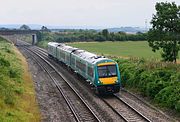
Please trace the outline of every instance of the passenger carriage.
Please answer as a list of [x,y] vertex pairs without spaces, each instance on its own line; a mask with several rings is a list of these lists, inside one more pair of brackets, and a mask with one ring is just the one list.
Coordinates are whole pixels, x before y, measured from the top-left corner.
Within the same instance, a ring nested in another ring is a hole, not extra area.
[[51,43],[48,43],[48,54],[50,57],[52,56],[56,59],[64,63],[69,66],[76,72],[88,81],[94,88],[95,86],[96,93],[100,94],[111,93],[115,93],[119,92],[120,88],[120,74],[118,64],[114,61],[110,59],[106,58],[102,56],[98,56],[95,54],[80,49],[65,45],[66,44],[61,44],[53,42],[49,42]]

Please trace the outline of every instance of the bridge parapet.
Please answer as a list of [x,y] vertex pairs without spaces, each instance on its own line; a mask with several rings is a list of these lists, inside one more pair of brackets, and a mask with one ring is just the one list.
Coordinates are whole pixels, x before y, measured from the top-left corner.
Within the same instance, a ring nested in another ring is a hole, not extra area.
[[40,31],[36,30],[0,30],[0,35],[8,37],[8,40],[10,38],[13,43],[16,44],[18,38],[19,39],[24,41],[26,41],[21,38],[24,36],[30,36],[32,45],[36,44],[37,42],[37,33]]
[[8,35],[21,34],[37,34],[38,32],[38,30],[0,30],[0,35]]

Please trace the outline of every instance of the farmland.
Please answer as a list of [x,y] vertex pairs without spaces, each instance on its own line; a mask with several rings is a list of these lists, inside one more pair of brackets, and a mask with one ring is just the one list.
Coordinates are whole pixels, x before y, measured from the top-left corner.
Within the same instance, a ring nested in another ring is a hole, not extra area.
[[72,43],[67,45],[69,45],[83,49],[88,50],[88,51],[100,54],[106,55],[117,56],[132,57],[136,57],[153,58],[160,58],[160,53],[156,53],[152,52],[150,47],[149,47],[147,42],[143,41],[139,41],[135,42],[131,41],[126,41],[128,42],[99,42],[81,43]]
[[[157,53],[152,52],[151,48],[148,46],[148,42],[144,41],[127,41],[125,42],[90,42],[84,43],[86,42],[74,43],[68,43],[68,45],[80,48],[80,49],[84,49],[88,51],[103,55],[113,56],[124,57],[137,57],[149,59],[155,58],[156,59],[161,59],[160,52],[155,52]],[[180,55],[179,56],[180,58]]]

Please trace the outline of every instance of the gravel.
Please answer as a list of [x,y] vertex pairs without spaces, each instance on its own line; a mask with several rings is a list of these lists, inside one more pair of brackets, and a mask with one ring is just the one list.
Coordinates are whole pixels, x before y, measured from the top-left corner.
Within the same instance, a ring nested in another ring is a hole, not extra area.
[[71,122],[75,121],[73,115],[65,102],[65,101],[57,89],[48,76],[34,60],[27,56],[23,50],[20,50],[22,53],[26,58],[29,65],[29,69],[32,75],[34,83],[36,93],[36,97],[38,102],[41,113],[42,119],[41,117],[42,122],[51,122],[49,121],[57,122],[61,121],[68,122],[72,121]]

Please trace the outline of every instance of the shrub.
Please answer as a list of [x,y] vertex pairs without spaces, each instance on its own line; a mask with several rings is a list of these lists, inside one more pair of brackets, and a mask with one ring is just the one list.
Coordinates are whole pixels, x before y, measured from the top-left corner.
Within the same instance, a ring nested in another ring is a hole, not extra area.
[[17,94],[23,94],[24,90],[24,88],[23,87],[19,87],[14,90]]
[[9,67],[10,65],[9,61],[5,60],[4,58],[0,57],[0,66],[3,67]]
[[15,103],[14,98],[10,95],[11,96],[6,96],[5,101],[4,99],[5,104],[14,105]]
[[14,112],[6,112],[6,116],[15,116]]
[[140,76],[135,79],[138,81],[138,87],[141,92],[144,93],[145,96],[146,94],[145,95],[146,92],[147,87],[146,89],[147,86],[146,83],[147,85],[150,81],[151,82],[155,81],[154,77],[151,76],[151,72],[147,71],[145,71],[140,74],[138,75]]
[[175,108],[179,113],[180,111],[180,100],[178,101],[177,102],[175,106]]
[[159,69],[155,70],[155,72],[153,74],[154,77],[162,79],[164,81],[169,81],[171,77],[171,75],[175,73],[176,72],[170,71],[172,70],[162,69]]
[[10,68],[9,71],[9,77],[12,78],[19,78],[20,77],[20,73],[15,69],[14,68]]
[[156,94],[158,94],[160,90],[162,90],[164,88],[164,84],[161,82],[156,83],[158,82],[151,82],[147,84],[146,92],[147,96],[152,97],[150,98],[154,98]]
[[4,49],[5,52],[9,53],[13,53],[9,47],[5,46]]
[[160,105],[160,106],[169,108],[174,109],[178,111],[180,111],[180,81],[180,65],[173,64],[171,63],[151,62],[147,61],[143,59],[133,58],[129,59],[131,60],[117,59],[115,60],[118,62],[123,86],[135,89],[140,92],[144,95],[149,97],[154,101]]
[[175,85],[173,86],[169,86],[163,89],[155,96],[155,100],[162,106],[167,107],[174,109],[176,104],[180,99],[180,95],[179,92],[180,94],[180,89],[177,87],[180,87],[180,85]]

